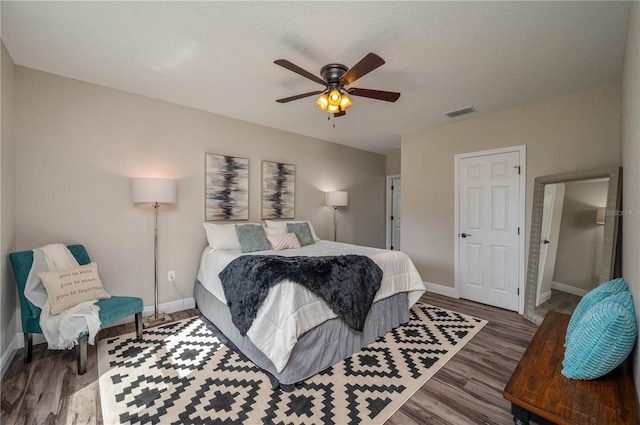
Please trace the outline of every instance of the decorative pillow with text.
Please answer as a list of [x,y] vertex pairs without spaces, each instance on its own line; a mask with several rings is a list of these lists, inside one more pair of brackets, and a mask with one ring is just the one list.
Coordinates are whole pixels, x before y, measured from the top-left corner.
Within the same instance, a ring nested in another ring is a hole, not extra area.
[[42,281],[47,292],[47,296],[51,307],[51,314],[56,315],[83,302],[111,298],[111,295],[106,292],[99,277],[97,269],[97,263],[93,262],[90,264],[78,267],[36,273]]

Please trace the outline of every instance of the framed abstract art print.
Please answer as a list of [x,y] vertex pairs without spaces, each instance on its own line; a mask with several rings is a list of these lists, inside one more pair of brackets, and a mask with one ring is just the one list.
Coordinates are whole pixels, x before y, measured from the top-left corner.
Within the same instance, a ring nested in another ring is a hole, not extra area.
[[244,158],[206,153],[205,158],[205,221],[248,220],[249,214],[248,196],[249,192],[249,160]]
[[262,161],[261,219],[293,219],[295,215],[295,165],[268,161]]

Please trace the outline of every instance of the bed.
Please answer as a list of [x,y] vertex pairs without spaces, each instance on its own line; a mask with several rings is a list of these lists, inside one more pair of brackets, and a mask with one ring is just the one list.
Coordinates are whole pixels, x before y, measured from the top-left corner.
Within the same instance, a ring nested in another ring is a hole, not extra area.
[[[424,285],[412,262],[405,253],[320,240],[298,249],[271,250],[245,254],[233,249],[216,249],[209,246],[203,250],[194,295],[197,305],[203,315],[225,335],[241,352],[258,366],[270,374],[275,385],[290,389],[292,385],[318,373],[358,351],[395,327],[409,320],[409,309],[425,291]],[[234,325],[219,275],[222,270],[235,259],[243,255],[319,256],[350,255],[361,255],[369,258],[383,270],[382,280],[361,332],[356,331],[350,327],[332,311],[324,301],[301,285],[290,281],[284,281],[271,288],[252,325],[244,336]]]

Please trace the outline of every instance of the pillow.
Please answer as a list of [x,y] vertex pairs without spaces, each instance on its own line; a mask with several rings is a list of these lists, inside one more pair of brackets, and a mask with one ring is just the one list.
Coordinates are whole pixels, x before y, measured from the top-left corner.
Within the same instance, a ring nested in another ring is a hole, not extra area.
[[301,248],[301,245],[295,233],[284,233],[286,234],[268,235],[267,234],[267,238],[274,250],[278,250],[291,249]]
[[275,228],[279,227],[283,229],[283,234],[287,233],[287,223],[306,223],[308,224],[314,241],[318,241],[321,239],[317,235],[312,224],[308,221],[279,221],[265,220],[265,224],[267,228]]
[[242,253],[268,250],[273,249],[267,239],[263,226],[259,224],[244,224],[242,225],[236,225],[237,236],[240,244],[240,249]]
[[605,375],[621,364],[628,356],[634,347],[637,335],[637,326],[633,304],[633,299],[630,291],[623,291],[605,299],[591,308],[580,321],[567,341],[562,373],[565,377],[583,380],[595,379]]
[[265,230],[267,237],[269,236],[280,235],[285,235],[287,234],[287,230],[286,226],[280,226],[276,227],[266,227]]
[[97,263],[93,262],[89,264],[79,267],[36,273],[42,281],[47,291],[47,295],[51,308],[51,314],[56,315],[83,302],[87,301],[111,298],[111,295],[106,292],[98,275],[97,268]]
[[287,228],[289,233],[295,233],[302,247],[303,246],[309,245],[315,243],[313,237],[311,233],[309,224],[306,222],[300,222],[298,223],[287,223]]
[[235,224],[218,224],[208,223],[204,222],[203,225],[205,229],[209,246],[213,249],[220,250],[240,250],[240,244],[236,231]]
[[628,287],[624,279],[618,278],[602,284],[598,286],[589,292],[582,298],[571,316],[567,330],[565,341],[569,339],[575,328],[584,315],[595,305],[601,301],[613,295],[622,291],[628,291]]

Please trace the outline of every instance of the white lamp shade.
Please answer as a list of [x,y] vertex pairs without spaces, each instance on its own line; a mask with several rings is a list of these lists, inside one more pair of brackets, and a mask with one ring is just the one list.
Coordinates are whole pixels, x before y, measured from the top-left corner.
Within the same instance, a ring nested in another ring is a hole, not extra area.
[[326,206],[348,206],[348,191],[334,191],[332,192],[326,192]]
[[132,178],[132,198],[134,203],[176,203],[177,197],[177,185],[175,180],[160,178]]

